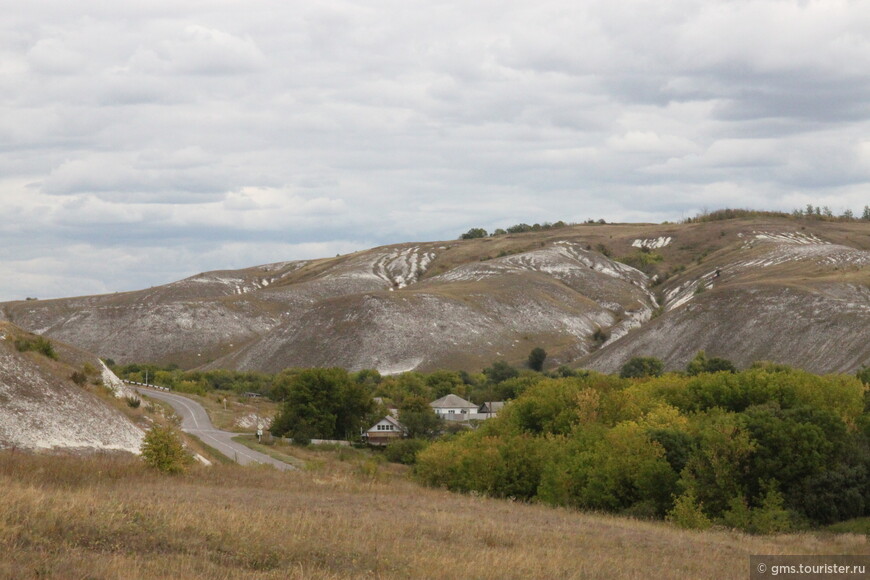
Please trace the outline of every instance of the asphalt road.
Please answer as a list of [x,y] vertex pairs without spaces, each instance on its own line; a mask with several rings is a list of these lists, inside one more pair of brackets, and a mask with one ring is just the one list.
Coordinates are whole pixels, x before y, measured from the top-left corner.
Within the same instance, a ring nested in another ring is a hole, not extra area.
[[136,387],[137,391],[142,395],[167,402],[172,406],[182,419],[182,430],[198,437],[205,443],[232,459],[243,465],[247,465],[251,463],[263,463],[272,465],[281,470],[293,470],[295,467],[264,454],[253,450],[233,440],[239,433],[228,432],[216,429],[212,424],[204,408],[198,403],[186,397],[166,392],[146,388]]

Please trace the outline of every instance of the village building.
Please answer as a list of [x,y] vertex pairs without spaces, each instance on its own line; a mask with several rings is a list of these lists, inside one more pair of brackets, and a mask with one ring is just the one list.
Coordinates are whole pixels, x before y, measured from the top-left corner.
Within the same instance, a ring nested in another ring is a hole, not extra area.
[[470,402],[454,394],[449,394],[430,403],[430,405],[438,416],[444,420],[457,421],[466,421],[472,418],[479,418],[471,415],[477,415],[478,405]]
[[489,402],[485,402],[477,409],[477,414],[484,415],[488,418],[495,417],[501,410],[504,407],[505,403],[504,401],[491,401]]
[[394,416],[388,415],[379,421],[364,433],[363,436],[367,443],[374,445],[386,445],[394,441],[404,438],[406,435],[406,429]]

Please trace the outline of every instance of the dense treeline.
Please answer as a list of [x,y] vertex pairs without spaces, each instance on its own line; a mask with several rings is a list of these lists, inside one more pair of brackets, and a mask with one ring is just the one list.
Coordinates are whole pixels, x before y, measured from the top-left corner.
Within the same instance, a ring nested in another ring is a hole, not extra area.
[[[502,360],[497,361],[480,373],[440,370],[427,373],[410,372],[384,377],[377,370],[367,369],[355,372],[349,372],[339,369],[350,381],[364,385],[371,396],[389,399],[392,403],[399,404],[409,395],[433,400],[452,393],[476,403],[488,401],[512,399],[533,383],[547,376],[566,376],[584,372],[563,367],[544,373],[531,370],[542,368],[547,355],[543,349],[537,348],[531,352],[527,368],[517,368]],[[137,382],[147,382],[182,392],[204,394],[216,390],[258,394],[279,402],[285,401],[297,382],[297,377],[311,370],[326,372],[334,369],[304,369],[290,368],[275,374],[225,370],[201,371],[184,371],[173,365],[165,367],[149,364],[114,365],[108,360],[109,365],[120,378]],[[333,374],[330,380],[341,382],[345,379]]]
[[853,376],[822,377],[772,364],[744,371],[672,375],[632,379],[597,374],[541,381],[527,389],[496,418],[486,422],[478,429],[432,445],[418,454],[416,472],[421,481],[457,490],[654,518],[668,518],[683,526],[704,527],[714,522],[755,532],[773,532],[870,515],[870,401],[866,385]]
[[837,216],[829,206],[815,206],[809,204],[804,208],[798,208],[789,213],[773,211],[728,208],[703,213],[685,220],[685,223],[698,223],[720,221],[743,218],[783,218],[814,219],[828,221],[870,221],[870,206],[865,206],[860,216],[848,208]]

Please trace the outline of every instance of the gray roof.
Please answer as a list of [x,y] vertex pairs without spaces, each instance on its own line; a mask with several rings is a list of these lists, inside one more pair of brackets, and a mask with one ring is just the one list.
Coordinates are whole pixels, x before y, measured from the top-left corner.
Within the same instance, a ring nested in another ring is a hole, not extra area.
[[480,407],[479,413],[495,413],[499,411],[504,407],[505,403],[504,401],[491,401],[483,403]]
[[448,394],[448,395],[430,403],[431,408],[473,408],[477,410],[478,406],[454,394]]

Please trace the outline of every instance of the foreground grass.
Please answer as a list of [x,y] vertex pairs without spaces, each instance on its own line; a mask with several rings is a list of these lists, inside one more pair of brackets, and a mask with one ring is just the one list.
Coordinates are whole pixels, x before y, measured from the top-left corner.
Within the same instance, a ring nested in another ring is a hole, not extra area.
[[372,465],[371,457],[330,460],[321,453],[322,465],[313,471],[281,473],[271,469],[223,465],[195,469],[180,477],[161,476],[145,469],[138,460],[127,457],[49,457],[0,452],[0,554],[0,578],[433,578],[746,578],[749,554],[870,554],[867,536],[855,534],[800,534],[758,538],[728,531],[689,532],[651,523],[455,494],[423,488]]

